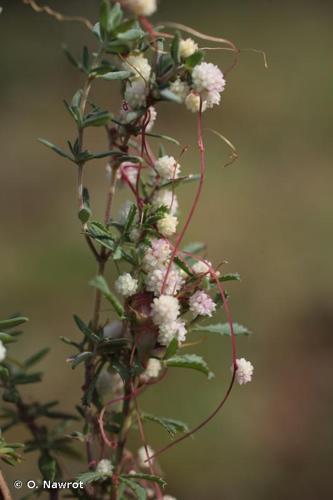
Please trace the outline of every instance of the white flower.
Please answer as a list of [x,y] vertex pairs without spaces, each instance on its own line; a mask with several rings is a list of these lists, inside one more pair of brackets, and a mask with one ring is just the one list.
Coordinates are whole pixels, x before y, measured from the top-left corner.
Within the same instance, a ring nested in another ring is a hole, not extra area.
[[130,77],[131,80],[143,79],[146,83],[149,80],[151,72],[151,67],[147,59],[141,54],[136,55],[129,55],[126,60],[123,64],[123,69],[133,72],[133,76]]
[[[236,374],[236,381],[241,385],[251,382],[254,369],[253,365],[248,361],[244,358],[241,358],[236,360],[237,369]],[[233,368],[232,366],[232,370],[233,372]]]
[[156,0],[126,0],[126,6],[133,11],[135,15],[142,16],[149,16],[153,14],[157,9],[157,4]]
[[171,235],[175,234],[178,223],[178,218],[170,214],[166,214],[162,219],[158,220],[157,225],[158,230],[163,236],[168,237],[173,236]]
[[[143,445],[138,451],[138,463],[139,467],[148,469],[149,467],[149,463],[153,463],[153,459],[150,460],[146,462],[153,454],[154,456],[154,451],[149,445],[145,448]],[[147,448],[147,453],[146,451]]]
[[180,166],[177,162],[173,156],[169,156],[165,155],[157,160],[155,163],[155,168],[158,174],[161,178],[169,180],[172,179],[177,179],[180,173]]
[[148,108],[149,114],[149,121],[147,125],[145,130],[146,132],[150,132],[152,129],[156,120],[157,116],[157,112],[155,108],[156,107],[151,106]]
[[103,337],[106,338],[112,339],[119,338],[123,335],[123,325],[122,321],[118,320],[113,321],[113,322],[106,324],[104,328],[103,329]]
[[179,49],[181,58],[185,59],[189,57],[198,50],[198,46],[193,39],[189,38],[185,39],[184,41],[184,39],[180,40]]
[[113,471],[113,466],[110,460],[107,459],[103,459],[99,461],[96,468],[96,472],[97,472],[104,475],[111,475]]
[[0,339],[0,362],[4,361],[4,358],[5,360],[7,350],[4,345],[2,341]]
[[180,98],[183,103],[190,89],[189,86],[186,82],[181,81],[179,77],[172,83],[171,82],[170,89],[174,94]]
[[[200,108],[200,96],[197,94],[192,92],[187,95],[187,96],[185,100],[185,105],[188,110],[194,113],[199,112]],[[202,107],[202,111],[204,112],[207,108],[207,102],[203,100]]]
[[193,87],[198,93],[205,92],[210,92],[215,91],[219,93],[223,91],[225,86],[225,82],[223,74],[219,68],[215,65],[211,63],[203,62],[194,67],[192,74]]
[[157,359],[151,357],[148,361],[145,371],[142,373],[141,377],[144,381],[148,381],[153,378],[157,378],[159,375],[161,371],[162,367],[161,361]]
[[122,206],[120,208],[117,215],[117,222],[120,224],[124,225],[126,222],[128,218],[129,213],[131,209],[134,204],[132,201],[128,200],[126,200]]
[[123,162],[120,166],[117,172],[117,180],[124,182],[126,178],[130,183],[131,184],[135,186],[136,184],[138,173],[138,167],[129,162]]
[[158,342],[162,345],[167,346],[171,341],[175,336],[180,344],[185,341],[187,330],[186,332],[185,323],[186,322],[179,320],[168,323],[165,323],[159,326],[159,331]]
[[162,500],[177,500],[175,497],[168,495],[164,495]]
[[152,205],[157,208],[163,205],[167,207],[172,215],[176,215],[179,206],[176,194],[169,190],[165,189],[161,189],[161,190],[156,191],[152,199]]
[[148,272],[153,270],[158,267],[164,264],[171,255],[171,250],[170,245],[168,241],[164,239],[153,239],[151,242],[151,247],[147,249],[144,256],[143,263],[144,270]]
[[197,261],[192,267],[193,272],[197,274],[204,274],[208,273],[211,266],[211,262],[207,260],[205,261]]
[[[155,296],[160,296],[162,288],[167,271],[167,266],[161,266],[160,268],[156,268],[152,270],[147,274],[146,281],[146,290],[153,292]],[[169,271],[167,279],[165,285],[163,293],[166,295],[176,295],[184,283],[184,281],[176,266],[172,265]]]
[[127,84],[124,95],[125,100],[132,109],[138,109],[144,107],[146,104],[146,98],[149,92],[149,87],[143,79],[137,79]]
[[172,323],[177,320],[180,312],[180,307],[178,299],[175,297],[167,295],[162,295],[158,298],[155,298],[151,307],[153,322],[158,326],[165,324]]
[[216,305],[209,295],[204,292],[199,290],[190,298],[189,303],[190,307],[190,311],[196,316],[198,315],[203,316],[212,316],[212,313],[216,310]]
[[121,275],[120,275],[115,282],[115,288],[118,293],[123,296],[127,297],[131,296],[136,293],[138,286],[138,280],[134,278],[129,273],[125,273]]

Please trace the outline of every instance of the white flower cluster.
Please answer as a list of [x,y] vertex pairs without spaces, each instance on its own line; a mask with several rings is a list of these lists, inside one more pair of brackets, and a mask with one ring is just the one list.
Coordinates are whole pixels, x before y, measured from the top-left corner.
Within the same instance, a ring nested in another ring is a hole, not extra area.
[[145,382],[149,381],[151,379],[157,379],[162,369],[162,366],[161,361],[155,358],[150,358],[148,361],[145,371],[141,374],[141,379]]
[[178,201],[176,194],[169,190],[165,189],[161,189],[157,191],[156,191],[152,199],[152,205],[156,208],[158,208],[162,206],[166,206],[168,209],[171,215],[175,215],[177,213],[178,209],[179,206]]
[[146,99],[149,92],[149,87],[143,79],[137,79],[127,84],[125,89],[124,98],[128,105],[134,110],[142,108],[146,105]]
[[178,224],[178,220],[176,216],[170,214],[166,214],[163,218],[159,219],[157,223],[157,228],[160,234],[165,237],[169,237],[176,233],[177,226]]
[[170,88],[170,89],[175,95],[179,97],[182,102],[184,102],[190,91],[190,89],[189,85],[178,77],[175,81],[171,83]]
[[151,463],[155,460],[153,459],[152,459],[146,462],[153,454],[154,456],[154,450],[148,445],[146,448],[143,446],[139,449],[137,454],[138,456],[138,466],[144,469],[149,469],[149,462]]
[[179,49],[180,56],[182,59],[186,59],[198,51],[198,47],[197,43],[195,43],[193,39],[189,38],[185,39],[184,41],[184,39],[180,40]]
[[135,14],[139,16],[151,16],[157,9],[157,1],[155,0],[126,0],[126,1],[125,5]]
[[0,362],[3,362],[6,356],[6,353],[7,351],[2,341],[0,341]]
[[[153,292],[155,296],[159,296],[167,273],[167,266],[160,266],[147,274],[146,281],[146,290]],[[165,284],[164,295],[176,295],[183,285],[184,281],[178,269],[175,265],[172,265],[168,274]]]
[[171,255],[171,249],[170,244],[167,240],[163,239],[154,239],[150,241],[151,246],[146,251],[143,260],[143,267],[146,272],[151,272],[160,267],[165,266],[167,261]]
[[167,295],[162,295],[159,297],[154,299],[152,306],[152,317],[155,325],[159,327],[159,334],[158,341],[163,345],[168,345],[171,340],[175,337],[181,342],[185,341],[186,332],[185,323],[178,319],[180,312],[180,305],[178,299],[175,297]]
[[147,59],[141,53],[136,55],[134,54],[128,56],[123,64],[123,69],[128,71],[132,71],[133,75],[129,79],[133,81],[142,79],[147,82],[149,80],[151,73],[151,67]]
[[104,475],[111,475],[113,471],[113,466],[110,460],[106,459],[103,459],[99,461],[96,467],[96,472],[97,472]]
[[177,179],[180,173],[180,166],[173,156],[166,155],[159,158],[155,163],[154,167],[157,174],[164,180],[168,180]]
[[127,273],[123,273],[123,274],[119,276],[115,282],[115,288],[117,292],[125,297],[129,297],[135,294],[137,290],[138,286],[138,280],[132,277],[131,274]]
[[[251,382],[254,370],[254,368],[252,364],[244,358],[241,358],[236,360],[237,369],[236,374],[236,381],[241,385]],[[232,370],[233,372],[233,367]]]

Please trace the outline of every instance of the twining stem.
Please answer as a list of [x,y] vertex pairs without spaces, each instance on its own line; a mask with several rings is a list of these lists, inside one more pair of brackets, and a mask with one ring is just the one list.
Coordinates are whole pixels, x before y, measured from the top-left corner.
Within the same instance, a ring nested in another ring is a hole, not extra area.
[[3,474],[1,470],[0,471],[0,490],[1,498],[4,500],[12,500],[12,497],[6,481]]

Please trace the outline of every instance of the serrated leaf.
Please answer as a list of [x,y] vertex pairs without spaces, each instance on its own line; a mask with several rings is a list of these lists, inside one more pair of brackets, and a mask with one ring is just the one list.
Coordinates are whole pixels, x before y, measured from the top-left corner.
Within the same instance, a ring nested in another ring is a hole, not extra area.
[[234,281],[240,281],[241,279],[239,273],[227,273],[219,278],[220,283],[221,282]]
[[186,354],[182,355],[174,356],[165,361],[165,364],[170,367],[174,367],[185,368],[193,369],[205,374],[209,379],[213,378],[214,374],[210,371],[208,366],[205,360],[201,357],[195,354]]
[[77,477],[77,481],[81,481],[84,485],[87,484],[104,479],[106,477],[105,474],[99,473],[101,472],[92,471],[90,472],[86,472],[78,475]]
[[[214,333],[218,334],[222,336],[229,336],[231,335],[229,323],[217,323],[219,324],[203,325],[196,325],[191,328],[191,331],[198,331],[210,333]],[[252,333],[248,328],[242,325],[237,323],[233,323],[233,329],[235,335],[251,335]]]
[[42,349],[27,359],[24,363],[25,368],[29,368],[33,366],[43,359],[48,353],[50,349],[48,348],[44,348]]
[[142,413],[141,417],[145,421],[156,423],[160,425],[167,431],[171,438],[174,438],[177,433],[185,433],[190,431],[187,424],[181,421],[171,418],[163,417],[159,417],[146,413]]
[[119,481],[123,483],[132,490],[138,500],[147,500],[146,489],[142,487],[142,486],[135,482],[135,480],[129,479],[123,476],[119,476]]
[[122,305],[116,297],[111,291],[104,277],[100,276],[96,276],[93,280],[90,281],[90,285],[93,286],[101,291],[104,297],[109,301],[120,318],[124,318],[124,309]]

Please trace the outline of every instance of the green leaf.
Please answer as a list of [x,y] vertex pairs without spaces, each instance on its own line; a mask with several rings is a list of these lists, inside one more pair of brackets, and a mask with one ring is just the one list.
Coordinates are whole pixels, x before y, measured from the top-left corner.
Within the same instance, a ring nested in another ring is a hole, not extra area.
[[181,260],[177,257],[174,258],[174,263],[188,275],[188,276],[193,277],[194,275],[187,265]]
[[88,360],[93,357],[93,353],[88,351],[84,351],[73,357],[69,359],[71,361],[72,369],[76,368],[79,364]]
[[203,358],[195,354],[186,354],[184,355],[180,355],[172,357],[165,361],[165,364],[170,367],[190,368],[201,372],[205,374],[209,379],[213,378],[214,374],[210,371],[208,366],[206,362],[205,362]]
[[147,421],[159,424],[167,431],[171,438],[174,438],[177,433],[184,433],[189,432],[189,428],[187,424],[181,421],[173,419],[174,418],[159,417],[146,413],[142,413],[142,417],[143,421]]
[[38,141],[51,149],[59,155],[73,162],[74,161],[72,157],[67,154],[67,153],[57,146],[46,140],[41,138],[38,138]]
[[183,251],[187,253],[194,254],[200,253],[202,251],[206,248],[206,245],[204,243],[198,242],[194,242],[185,246],[182,250]]
[[85,117],[83,121],[83,127],[87,127],[91,126],[95,127],[104,126],[108,124],[110,120],[111,116],[109,112],[107,111],[97,111],[99,112],[94,112],[87,115]]
[[8,333],[0,332],[0,341],[4,343],[4,344],[16,342],[17,340],[16,338],[9,334]]
[[147,500],[146,489],[142,487],[142,486],[135,482],[135,480],[129,479],[123,476],[120,476],[119,479],[120,482],[125,484],[126,486],[132,490],[138,500]]
[[[220,277],[219,280],[220,282],[235,281],[240,281],[241,279],[239,273],[229,273]],[[215,280],[211,280],[214,281],[215,283]]]
[[191,70],[197,65],[201,63],[204,57],[204,56],[203,52],[199,51],[198,51],[194,53],[185,60],[185,65],[186,69]]
[[146,132],[145,135],[151,137],[161,139],[174,144],[180,146],[180,142],[176,139],[172,137],[160,134]]
[[164,100],[174,102],[178,104],[182,104],[183,101],[182,101],[181,97],[180,97],[167,88],[160,90],[160,95],[163,101]]
[[123,474],[121,477],[134,480],[138,479],[139,480],[143,480],[157,483],[158,484],[163,488],[165,487],[167,483],[160,477],[155,475],[148,474],[137,472],[136,472],[132,474]]
[[0,329],[2,330],[6,330],[22,324],[28,321],[29,321],[28,318],[20,316],[15,316],[15,317],[0,321]]
[[132,41],[137,40],[143,37],[144,36],[144,32],[141,29],[137,28],[133,28],[135,29],[131,29],[125,32],[122,32],[116,35],[119,40]]
[[125,80],[127,79],[133,74],[132,71],[125,70],[121,70],[119,71],[115,71],[97,75],[97,78],[100,78],[106,80]]
[[[203,326],[205,325],[196,325],[191,328],[191,331],[198,331],[203,332],[214,333],[218,334],[222,336],[229,336],[231,335],[230,331],[230,327],[229,323],[217,323],[219,324],[214,324]],[[252,333],[248,328],[244,326],[237,323],[233,323],[233,329],[235,335],[251,335]]]
[[179,31],[176,31],[175,35],[171,44],[171,55],[177,66],[181,62],[180,51],[180,39],[181,39]]
[[42,349],[27,359],[24,363],[25,368],[29,368],[33,366],[43,359],[44,357],[45,356],[46,356],[50,349],[49,348],[45,348],[43,349]]
[[179,178],[166,181],[160,185],[161,190],[162,189],[166,187],[171,186],[174,188],[177,187],[182,184],[185,183],[196,181],[200,180],[200,175],[196,174],[191,174],[187,176],[179,177]]
[[172,357],[177,353],[179,346],[178,341],[176,337],[174,337],[170,342],[168,346],[167,347],[164,357],[164,360],[166,360]]
[[104,277],[100,276],[96,276],[93,280],[90,281],[90,285],[91,285],[100,290],[105,298],[109,301],[120,318],[124,318],[124,309],[122,305],[116,297],[111,291]]
[[90,236],[97,241],[102,245],[112,251],[116,250],[115,249],[115,242],[108,230],[101,224],[97,222],[92,222],[89,226],[89,231],[88,229],[89,236]]
[[99,480],[105,479],[106,476],[103,474],[99,472],[93,471],[89,472],[86,472],[78,475],[77,477],[77,481],[81,481],[84,485],[89,484],[96,481],[101,481]]
[[55,459],[46,451],[43,451],[38,463],[39,469],[44,479],[52,481],[55,479],[57,470],[57,463]]
[[19,373],[15,374],[12,378],[12,381],[14,385],[22,385],[36,383],[41,382],[43,373],[41,372],[37,372],[31,374]]
[[80,319],[77,315],[73,315],[74,320],[77,326],[87,339],[95,343],[99,343],[100,339],[84,322],[84,321]]
[[83,69],[81,64],[71,53],[66,45],[62,45],[62,49],[63,49],[69,61],[73,66],[82,71],[82,69]]

